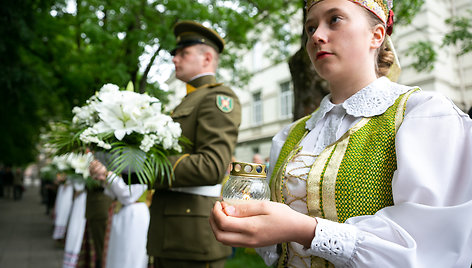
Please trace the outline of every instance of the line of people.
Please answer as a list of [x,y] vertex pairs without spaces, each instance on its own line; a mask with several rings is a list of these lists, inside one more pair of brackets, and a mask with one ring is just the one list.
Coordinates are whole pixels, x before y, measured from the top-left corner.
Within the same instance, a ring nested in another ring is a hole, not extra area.
[[[221,182],[235,148],[241,116],[239,100],[232,90],[216,81],[215,75],[219,54],[224,49],[224,41],[216,32],[197,23],[188,21],[179,22],[173,30],[178,44],[172,52],[176,77],[187,84],[187,95],[172,113],[172,118],[181,124],[182,134],[191,141],[182,154],[169,157],[174,173],[173,185],[156,184],[149,210],[144,205],[149,189],[142,185],[132,184],[128,186],[121,175],[111,173],[101,161],[96,160],[89,166],[92,177],[102,183],[100,190],[95,190],[96,203],[90,205],[88,192],[86,210],[100,208],[95,213],[108,216],[99,219],[95,229],[87,216],[86,230],[101,236],[90,236],[98,250],[96,267],[143,267],[142,251],[154,267],[224,267],[225,260],[232,253],[231,246],[255,247],[267,264],[285,267],[469,267],[472,260],[469,253],[472,249],[471,232],[472,187],[470,161],[472,157],[472,121],[450,101],[442,96],[392,82],[389,78],[396,65],[396,57],[389,37],[393,24],[392,1],[366,0],[306,0],[307,18],[305,28],[308,38],[306,46],[311,62],[319,75],[328,81],[330,94],[323,99],[318,110],[284,128],[273,138],[269,170],[272,201],[232,205],[219,202]],[[98,200],[108,194],[110,201]],[[143,219],[136,223],[134,217]]]
[[173,185],[156,184],[155,189],[149,189],[147,185],[140,184],[132,172],[130,186],[128,174],[115,174],[106,169],[106,157],[96,152],[96,160],[90,164],[90,176],[100,183],[92,187],[74,187],[72,181],[67,179],[59,186],[56,199],[54,239],[65,239],[64,268],[75,267],[133,268],[142,267],[223,267],[226,260],[232,253],[232,248],[217,242],[208,223],[211,207],[221,196],[221,183],[225,175],[235,148],[241,117],[241,110],[238,98],[230,88],[216,81],[215,77],[220,54],[224,47],[224,41],[215,31],[193,21],[180,21],[174,28],[177,44],[172,52],[176,77],[187,84],[187,95],[172,113],[173,120],[180,123],[183,135],[191,141],[184,149],[182,154],[168,157],[173,167]]
[[0,165],[0,198],[11,198],[14,200],[21,200],[24,189],[25,191],[24,184],[24,173],[22,167],[14,167],[7,165]]

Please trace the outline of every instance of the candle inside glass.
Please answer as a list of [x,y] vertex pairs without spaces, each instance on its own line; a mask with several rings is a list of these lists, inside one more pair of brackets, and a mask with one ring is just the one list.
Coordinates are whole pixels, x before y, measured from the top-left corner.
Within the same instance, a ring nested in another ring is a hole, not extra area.
[[266,180],[266,170],[264,165],[250,163],[234,162],[229,179],[223,187],[223,191],[222,193],[224,201],[230,204],[237,204],[254,200],[270,200],[270,191],[269,186]]

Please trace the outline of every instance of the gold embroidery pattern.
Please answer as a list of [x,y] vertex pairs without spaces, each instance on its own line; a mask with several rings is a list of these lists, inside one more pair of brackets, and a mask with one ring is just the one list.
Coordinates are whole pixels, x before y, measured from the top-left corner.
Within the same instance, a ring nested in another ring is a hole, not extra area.
[[[306,203],[307,196],[306,187],[307,178],[311,168],[317,156],[317,155],[300,152],[293,156],[293,157],[285,167],[286,172],[284,172],[285,176],[281,179],[284,181],[282,190],[283,198],[286,204],[294,208],[297,207],[299,212],[307,214],[308,209]],[[301,254],[302,252],[296,244],[288,243],[285,249],[286,256],[285,261],[290,265],[297,264],[296,267],[310,267],[311,259],[311,255]],[[296,192],[291,190],[291,187],[295,187]]]
[[[370,10],[375,14],[385,23],[387,22],[388,14],[389,16],[389,11],[393,6],[392,0],[349,0],[360,5]],[[308,10],[316,3],[322,1],[320,0],[307,0],[305,8]]]

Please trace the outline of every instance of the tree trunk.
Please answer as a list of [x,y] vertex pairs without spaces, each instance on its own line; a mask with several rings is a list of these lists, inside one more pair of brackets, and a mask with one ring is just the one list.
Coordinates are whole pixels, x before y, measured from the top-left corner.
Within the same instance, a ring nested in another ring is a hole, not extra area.
[[[305,46],[307,37],[303,26],[302,30],[301,41],[301,47],[289,60],[289,68],[291,73],[294,93],[294,102],[293,119],[294,121],[313,112],[319,105],[323,97],[328,93],[328,89],[326,81],[321,78],[316,72],[306,52]],[[306,19],[306,11],[304,10],[303,23]]]
[[303,46],[289,59],[289,66],[292,77],[292,81],[294,90],[294,104],[293,117],[294,121],[313,112],[319,105],[322,99],[328,92],[326,82],[316,73],[312,64]]

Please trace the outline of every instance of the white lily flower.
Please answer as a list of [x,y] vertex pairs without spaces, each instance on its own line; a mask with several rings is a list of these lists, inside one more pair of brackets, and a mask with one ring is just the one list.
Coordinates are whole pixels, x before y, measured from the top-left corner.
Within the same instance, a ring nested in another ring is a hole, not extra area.
[[86,143],[93,143],[100,147],[107,149],[111,149],[111,144],[102,139],[104,133],[113,133],[114,137],[119,141],[123,140],[125,136],[135,133],[141,134],[139,146],[142,151],[147,152],[156,144],[160,144],[167,150],[171,149],[180,151],[181,149],[178,143],[181,132],[180,124],[174,122],[170,116],[162,114],[162,106],[159,100],[146,94],[141,94],[130,91],[120,91],[118,86],[111,84],[105,84],[98,92],[87,101],[87,105],[80,107],[74,107],[74,121],[90,126],[80,136],[81,140]]
[[68,158],[70,166],[73,168],[76,174],[80,174],[85,178],[86,178],[90,175],[89,170],[89,166],[90,164],[93,160],[93,156],[91,153],[85,154],[75,154],[71,153]]

